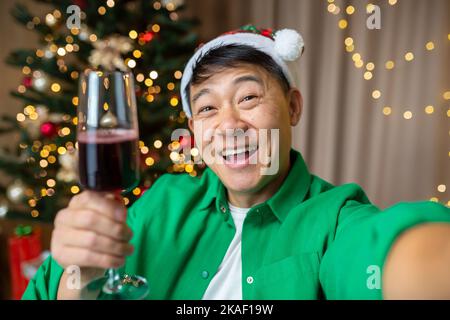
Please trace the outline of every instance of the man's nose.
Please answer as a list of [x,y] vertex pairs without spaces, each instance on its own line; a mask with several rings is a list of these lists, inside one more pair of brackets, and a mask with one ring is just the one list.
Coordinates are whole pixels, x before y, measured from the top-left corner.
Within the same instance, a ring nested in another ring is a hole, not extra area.
[[230,106],[225,106],[220,111],[219,124],[218,128],[222,135],[226,135],[228,131],[240,129],[246,131],[248,128],[247,124],[241,119],[239,111],[235,108]]

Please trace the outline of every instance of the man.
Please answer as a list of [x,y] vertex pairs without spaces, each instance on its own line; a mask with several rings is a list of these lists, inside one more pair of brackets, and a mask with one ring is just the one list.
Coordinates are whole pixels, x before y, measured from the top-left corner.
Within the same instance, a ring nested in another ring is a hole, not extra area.
[[[301,154],[291,149],[291,128],[299,122],[302,111],[302,97],[294,82],[286,62],[298,59],[303,49],[303,40],[294,30],[282,30],[275,34],[268,30],[247,27],[215,39],[200,48],[188,63],[183,75],[181,90],[183,105],[197,144],[208,167],[200,179],[185,175],[163,175],[127,212],[122,204],[102,194],[84,192],[74,197],[67,208],[57,214],[52,241],[52,257],[43,264],[24,294],[25,299],[78,299],[81,291],[67,288],[68,274],[63,270],[70,265],[80,266],[82,285],[104,274],[106,268],[122,266],[127,273],[141,275],[148,279],[150,290],[149,299],[324,299],[439,298],[450,298],[450,213],[448,208],[432,202],[402,203],[382,211],[372,204],[357,184],[335,186],[309,173]],[[264,140],[262,135],[244,140],[235,139],[247,132],[266,132],[269,138]],[[261,154],[268,156],[270,161],[258,161]]]

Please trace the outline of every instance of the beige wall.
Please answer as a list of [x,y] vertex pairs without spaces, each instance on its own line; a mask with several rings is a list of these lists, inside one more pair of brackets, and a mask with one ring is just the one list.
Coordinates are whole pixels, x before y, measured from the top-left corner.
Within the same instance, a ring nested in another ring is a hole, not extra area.
[[[16,68],[8,65],[4,62],[10,52],[19,48],[37,48],[38,42],[38,38],[36,33],[27,29],[23,26],[15,21],[10,12],[14,5],[18,1],[10,0],[2,0],[0,3],[0,114],[7,114],[14,115],[21,109],[22,105],[21,101],[10,96],[9,92],[16,89],[21,82],[23,77],[20,68]],[[41,5],[37,5],[31,0],[19,1],[26,5],[32,12],[37,14],[45,12],[45,6]],[[15,136],[13,140],[10,135],[0,135],[0,146],[14,146],[17,140]]]

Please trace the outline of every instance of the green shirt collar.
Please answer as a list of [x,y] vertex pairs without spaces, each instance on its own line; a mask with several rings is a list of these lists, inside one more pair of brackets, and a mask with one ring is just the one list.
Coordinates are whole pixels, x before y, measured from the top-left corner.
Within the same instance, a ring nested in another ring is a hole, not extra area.
[[[282,223],[291,209],[303,201],[309,189],[311,181],[311,176],[302,155],[298,151],[291,149],[290,153],[291,167],[287,177],[278,191],[268,200],[264,203],[254,206],[260,208],[268,208],[276,217]],[[225,187],[215,173],[207,167],[202,178],[209,181],[204,181],[209,187],[200,204],[200,208],[207,208],[215,201],[216,208],[219,212],[228,206],[226,191]]]

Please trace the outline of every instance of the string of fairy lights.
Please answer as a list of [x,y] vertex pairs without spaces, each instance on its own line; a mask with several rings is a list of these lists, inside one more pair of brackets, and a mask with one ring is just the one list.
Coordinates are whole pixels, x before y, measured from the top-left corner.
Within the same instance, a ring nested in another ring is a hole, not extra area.
[[[344,47],[346,52],[350,55],[356,69],[362,70],[362,76],[365,81],[372,81],[377,71],[381,73],[383,69],[387,72],[391,72],[395,69],[396,64],[400,64],[402,59],[406,63],[412,63],[415,58],[414,52],[410,51],[406,51],[401,59],[387,59],[381,67],[377,67],[375,63],[364,58],[361,53],[356,51],[356,40],[348,34],[344,40]],[[327,0],[327,11],[331,14],[339,17],[337,25],[340,30],[347,31],[349,28],[349,20],[354,13],[359,9],[354,5],[341,6],[334,0]],[[383,95],[381,88],[373,88],[371,91],[371,98],[376,101],[380,101]],[[381,111],[384,116],[388,117],[394,115],[395,107],[388,105],[384,105]],[[434,41],[430,40],[424,43],[424,51],[429,52],[434,51],[437,45]],[[368,3],[363,5],[363,10],[368,14],[374,13],[374,3]],[[411,120],[415,116],[412,110],[404,110],[402,116],[404,120]],[[431,115],[435,113],[436,109],[433,105],[426,105],[423,110],[426,115]],[[446,184],[439,184],[436,188],[437,192],[443,195],[447,190]],[[442,93],[442,97],[445,102],[450,101],[450,89]],[[392,8],[398,4],[398,0],[385,0]],[[429,201],[438,202],[440,201],[438,196],[432,196]],[[450,105],[446,112],[447,117],[450,118]],[[447,38],[450,42],[450,33],[448,33]],[[450,207],[450,200],[445,204]],[[450,159],[450,151],[448,151],[448,156]]]
[[[21,69],[25,80],[16,88],[19,94],[25,94],[29,87],[41,92],[49,92],[53,95],[60,95],[64,93],[64,84],[54,79],[41,70],[33,70],[29,68],[36,58],[43,59],[55,58],[59,71],[63,73],[69,72],[65,59],[80,50],[79,41],[87,41],[93,44],[103,40],[83,24],[80,29],[76,28],[70,29],[70,34],[65,35],[65,45],[56,45],[54,35],[50,33],[45,36],[46,45],[36,50],[35,57],[29,56],[26,60],[27,65]],[[35,194],[35,191],[18,180],[10,187],[11,194],[23,194],[27,197],[32,217],[39,217],[39,212],[35,208],[39,200],[44,197],[51,197],[55,195],[55,188],[60,177],[48,177],[47,167],[58,162],[62,164],[69,161],[60,158],[65,156],[73,157],[78,146],[76,140],[68,141],[58,147],[55,143],[43,143],[39,134],[34,134],[35,138],[31,147],[32,155],[25,159],[26,163],[38,163],[42,169],[37,177],[45,179],[45,185],[40,188],[40,194]],[[29,104],[20,112],[16,114],[16,119],[25,129],[33,128],[48,137],[52,134],[57,135],[62,138],[72,136],[78,122],[77,117],[66,114],[52,114],[42,106]],[[139,47],[148,44],[161,30],[161,26],[156,23],[149,25],[145,31],[129,30],[128,37],[132,42],[137,44],[124,58],[124,64],[131,69],[138,67],[144,53]],[[158,82],[159,75],[157,70],[150,70],[145,74],[141,72],[135,75],[137,85],[146,90],[141,90],[142,96],[147,103],[151,104],[163,89]],[[185,172],[193,176],[198,175],[192,160],[186,161],[185,156],[179,153],[183,142],[179,141],[173,141],[167,145],[173,165],[168,168],[168,172]],[[35,17],[25,25],[31,30],[41,23],[45,23],[49,28],[57,28],[62,22],[62,13],[57,9],[46,14],[44,18]],[[144,158],[144,162],[147,167],[153,166],[157,160],[151,154],[151,149],[157,150],[165,147],[160,139],[148,142],[139,140],[139,149]],[[179,16],[175,11],[183,0],[162,0],[153,2],[153,9],[158,10],[165,8],[170,12],[169,16],[172,21],[178,20]],[[173,80],[164,85],[165,89],[173,93],[168,106],[177,107],[180,102],[179,94],[175,92],[176,84],[182,77],[182,71],[176,70],[173,74]],[[97,7],[99,16],[105,15],[116,3],[112,0],[107,0],[104,5]],[[80,188],[77,184],[76,177],[72,175],[66,182],[73,182],[69,189],[72,194],[80,193]],[[145,181],[142,187],[137,187],[131,192],[136,196],[140,196],[150,185],[151,181]],[[179,116],[171,120],[176,121],[181,124],[187,120],[186,114],[181,110]],[[70,78],[75,81],[79,78],[79,71],[71,71]],[[71,100],[73,107],[78,107],[79,99],[74,95]],[[192,147],[191,154],[195,160],[199,155],[198,149]],[[25,149],[29,147],[24,143],[20,143],[20,148]],[[85,20],[86,14],[81,10],[81,19]],[[51,120],[58,122],[59,126],[53,126]],[[125,206],[129,203],[129,199],[124,197]]]

